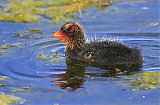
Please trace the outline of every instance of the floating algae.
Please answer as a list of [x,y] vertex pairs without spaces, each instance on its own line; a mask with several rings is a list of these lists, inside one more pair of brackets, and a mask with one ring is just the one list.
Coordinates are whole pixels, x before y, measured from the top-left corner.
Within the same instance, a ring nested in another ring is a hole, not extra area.
[[38,22],[43,21],[42,17],[52,20],[52,23],[56,23],[62,21],[70,21],[73,17],[74,19],[74,13],[78,13],[82,14],[82,10],[83,10],[89,7],[98,7],[107,6],[111,4],[112,3],[111,0],[53,0],[55,1],[47,0],[10,0],[2,10],[0,13],[0,21],[4,21],[19,22]]
[[143,72],[141,73],[137,73],[127,78],[127,80],[131,85],[134,90],[137,89],[135,90],[139,90],[154,89],[159,89],[160,87],[160,72]]
[[14,44],[10,44],[0,45],[0,49],[8,49],[12,47],[20,47],[21,45],[21,43],[12,43]]
[[19,98],[13,97],[15,96],[6,95],[2,93],[0,93],[0,105],[11,105],[9,104],[19,103],[23,101]]
[[49,55],[42,53],[38,53],[37,55],[37,59],[50,62],[54,63],[63,62],[64,61],[64,57],[60,57],[63,56],[59,53],[57,52],[53,54],[47,54]]
[[19,47],[23,44],[19,43],[12,43],[14,44],[10,44],[0,45],[0,55],[6,54],[7,53],[7,49],[14,47]]
[[37,55],[37,59],[42,60],[47,60],[49,58],[45,56],[45,55],[41,53]]
[[[0,105],[10,105],[10,104],[22,102],[23,101],[19,98],[13,97],[15,96],[5,95],[5,94],[0,92]],[[2,81],[8,79],[8,77],[4,76],[0,76],[0,81]]]
[[41,39],[45,37],[45,33],[43,33],[43,31],[39,29],[32,29],[28,28],[20,32],[15,32],[13,36],[14,37],[16,37],[20,39],[37,39],[35,40],[40,39]]
[[0,81],[8,79],[8,77],[4,76],[0,76]]

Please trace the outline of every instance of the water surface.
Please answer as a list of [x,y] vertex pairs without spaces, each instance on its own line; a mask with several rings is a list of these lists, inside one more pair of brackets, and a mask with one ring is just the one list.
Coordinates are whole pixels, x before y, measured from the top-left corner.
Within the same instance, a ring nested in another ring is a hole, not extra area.
[[[5,86],[0,87],[0,91],[26,99],[25,100],[24,105],[61,105],[107,105],[105,104],[114,105],[159,105],[159,87],[143,90],[144,89],[135,90],[127,80],[125,79],[133,75],[124,75],[110,76],[108,70],[91,67],[83,68],[74,68],[67,67],[65,59],[65,46],[57,40],[50,38],[51,34],[57,31],[61,25],[57,25],[38,23],[18,23],[0,22],[0,45],[13,44],[18,44],[18,46],[13,46],[7,49],[0,49],[0,75],[8,76],[10,79],[4,82]],[[137,72],[152,72],[159,71],[160,67],[159,57],[160,47],[160,42],[159,37],[160,33],[159,26],[159,18],[157,14],[159,6],[158,5],[158,0],[153,2],[148,2],[118,3],[98,11],[96,8],[89,8],[80,20],[76,20],[81,22],[86,29],[88,38],[97,37],[97,38],[104,37],[110,38],[122,41],[125,44],[131,47],[137,46],[141,49],[144,59],[143,67]],[[15,32],[20,33],[20,35],[15,34]],[[95,12],[99,12],[96,15]]]

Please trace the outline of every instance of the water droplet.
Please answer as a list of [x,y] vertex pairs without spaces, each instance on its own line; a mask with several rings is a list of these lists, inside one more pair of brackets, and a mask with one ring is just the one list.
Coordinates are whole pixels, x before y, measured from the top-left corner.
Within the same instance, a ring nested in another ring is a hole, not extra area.
[[146,7],[142,7],[143,10],[148,10],[150,8]]
[[145,98],[147,96],[142,96],[142,98]]

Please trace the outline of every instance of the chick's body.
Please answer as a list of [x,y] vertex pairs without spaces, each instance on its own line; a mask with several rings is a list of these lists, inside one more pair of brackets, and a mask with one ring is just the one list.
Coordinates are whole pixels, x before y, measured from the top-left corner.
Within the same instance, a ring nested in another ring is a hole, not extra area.
[[121,43],[122,42],[108,40],[102,41],[91,41],[90,43],[86,43],[84,32],[80,25],[74,22],[68,22],[61,27],[61,30],[54,34],[52,37],[57,38],[61,39],[59,40],[61,41],[67,45],[66,52],[66,56],[67,62],[72,63],[76,63],[76,61],[80,61],[87,65],[105,68],[112,68],[129,69],[134,70],[138,69],[142,66],[143,62],[143,58],[139,49],[135,47],[136,48],[131,48]]

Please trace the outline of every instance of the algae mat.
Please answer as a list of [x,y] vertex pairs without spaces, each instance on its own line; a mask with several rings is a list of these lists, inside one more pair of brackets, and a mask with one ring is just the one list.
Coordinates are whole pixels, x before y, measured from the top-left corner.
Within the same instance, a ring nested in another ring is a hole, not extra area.
[[0,21],[4,21],[19,22],[39,22],[45,20],[50,20],[51,23],[57,23],[61,21],[68,21],[72,20],[73,17],[74,19],[74,14],[77,13],[82,14],[83,10],[89,7],[101,7],[110,5],[113,2],[110,0],[96,0],[98,1],[92,0],[53,0],[55,1],[47,0],[25,0],[20,0],[22,1],[16,0],[11,0],[2,8],[0,8],[1,12],[0,13]]
[[[10,104],[22,102],[23,101],[19,98],[17,98],[13,96],[8,95],[1,93],[0,94],[0,105],[10,105]],[[8,77],[4,76],[0,76],[0,81],[2,81],[8,79]]]

